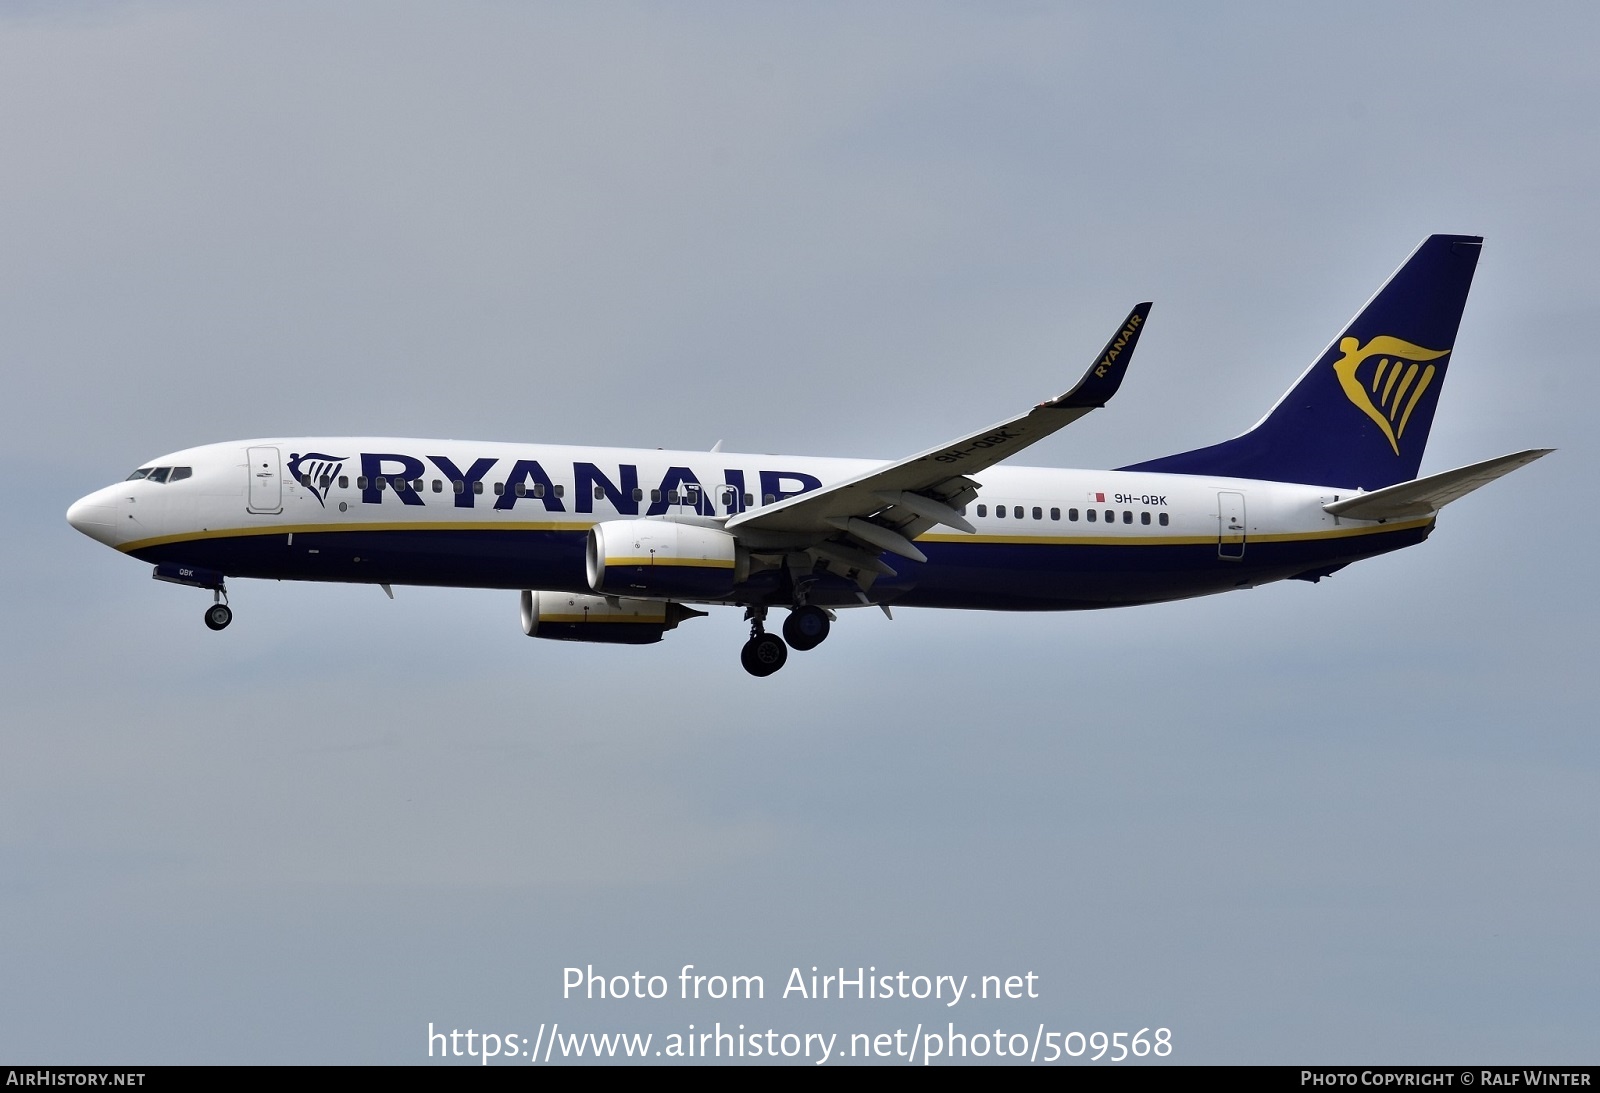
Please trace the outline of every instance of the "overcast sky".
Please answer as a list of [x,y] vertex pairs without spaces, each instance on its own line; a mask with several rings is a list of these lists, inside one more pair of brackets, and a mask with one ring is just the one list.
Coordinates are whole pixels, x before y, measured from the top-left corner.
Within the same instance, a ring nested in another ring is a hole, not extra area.
[[[0,450],[11,469],[0,580],[0,1063],[426,1062],[428,1029],[683,1032],[722,1023],[765,1032],[1171,1030],[1176,1062],[1595,1062],[1600,1002],[1600,746],[1596,738],[1595,348],[1600,342],[1600,16],[1591,5],[1186,5],[169,3],[0,4]],[[1117,402],[1027,453],[1030,464],[1110,467],[1223,439],[1254,422],[1421,238],[1436,231],[1487,237],[1423,472],[1544,445],[1559,453],[1449,508],[1429,542],[1336,575],[1179,604],[1072,615],[850,611],[824,646],[763,681],[739,669],[740,615],[723,608],[642,650],[528,641],[512,593],[234,582],[228,632],[203,628],[204,593],[173,587],[66,526],[70,502],[174,448],[250,436],[371,434],[900,457],[1062,392],[1137,300],[1156,306]],[[961,1004],[781,999],[791,968],[1037,976],[1037,999]],[[767,998],[739,1003],[563,1000],[564,967],[676,977],[682,967],[765,977]]]

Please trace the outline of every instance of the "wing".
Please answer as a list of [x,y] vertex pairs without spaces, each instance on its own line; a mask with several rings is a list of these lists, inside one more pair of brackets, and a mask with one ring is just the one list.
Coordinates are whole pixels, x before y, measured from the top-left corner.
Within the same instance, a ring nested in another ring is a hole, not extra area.
[[1061,396],[996,425],[844,481],[731,517],[725,526],[754,549],[814,548],[854,568],[889,574],[894,572],[876,558],[882,550],[920,561],[927,559],[911,540],[939,523],[971,534],[974,529],[958,510],[977,496],[978,484],[969,477],[1009,457],[1106,404],[1118,389],[1152,304],[1138,304],[1075,387]]

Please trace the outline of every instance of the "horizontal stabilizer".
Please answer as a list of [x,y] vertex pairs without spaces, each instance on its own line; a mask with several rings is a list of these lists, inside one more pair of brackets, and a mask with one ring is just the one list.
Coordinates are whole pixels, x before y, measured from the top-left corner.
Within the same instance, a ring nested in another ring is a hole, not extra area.
[[1387,487],[1376,491],[1325,504],[1324,511],[1339,517],[1366,520],[1381,520],[1424,517],[1435,513],[1451,502],[1518,468],[1549,454],[1554,449],[1532,449]]

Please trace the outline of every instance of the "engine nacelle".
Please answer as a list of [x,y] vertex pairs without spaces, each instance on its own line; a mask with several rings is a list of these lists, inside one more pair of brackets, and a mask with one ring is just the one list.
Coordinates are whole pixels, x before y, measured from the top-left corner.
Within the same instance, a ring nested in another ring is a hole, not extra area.
[[645,644],[658,642],[667,630],[675,628],[683,619],[705,615],[677,603],[627,599],[609,599],[599,596],[555,592],[523,591],[521,595],[521,615],[523,631],[529,636],[557,640],[621,644]]
[[741,553],[734,536],[720,529],[663,520],[644,519],[600,522],[589,533],[586,558],[587,576],[592,590],[613,595],[692,599],[718,599],[729,595],[739,580]]

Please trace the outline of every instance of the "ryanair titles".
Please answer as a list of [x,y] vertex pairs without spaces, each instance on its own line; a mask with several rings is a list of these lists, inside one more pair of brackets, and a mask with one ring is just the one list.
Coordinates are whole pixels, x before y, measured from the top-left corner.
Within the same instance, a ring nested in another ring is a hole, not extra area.
[[[723,469],[720,478],[706,483],[689,467],[673,466],[647,488],[642,488],[638,464],[601,465],[574,460],[567,475],[564,464],[555,476],[537,459],[500,460],[493,457],[478,458],[463,467],[446,455],[417,456],[388,452],[359,453],[360,475],[355,482],[362,504],[382,504],[387,493],[404,505],[425,506],[430,493],[437,494],[434,504],[449,500],[455,508],[474,509],[482,503],[500,511],[513,510],[518,505],[541,505],[546,512],[592,513],[600,501],[619,514],[654,516],[676,509],[710,516],[740,512],[756,501],[743,468]],[[761,502],[767,504],[821,487],[821,480],[807,473],[787,470],[762,470],[755,472]],[[299,456],[291,457],[291,474],[302,486],[326,492],[330,485],[305,473],[294,473]],[[426,484],[442,476],[443,482],[435,489]]]

